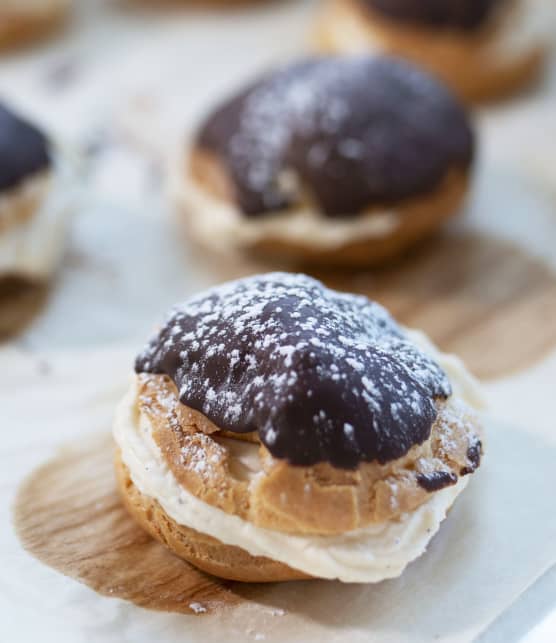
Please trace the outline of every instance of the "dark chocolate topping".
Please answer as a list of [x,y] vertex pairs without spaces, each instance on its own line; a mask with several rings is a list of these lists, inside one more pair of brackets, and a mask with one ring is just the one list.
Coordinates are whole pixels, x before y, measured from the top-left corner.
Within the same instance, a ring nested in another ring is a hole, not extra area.
[[457,483],[458,478],[452,471],[434,471],[436,472],[423,473],[417,474],[417,482],[422,488],[429,492],[433,492],[438,491],[446,487],[451,486]]
[[175,382],[182,403],[201,412],[222,430],[240,433],[256,431],[272,455],[296,465],[310,465],[326,461],[339,468],[354,468],[361,462],[387,462],[405,455],[413,446],[426,440],[437,415],[435,399],[451,395],[450,381],[438,365],[411,342],[383,307],[361,296],[343,294],[326,288],[319,282],[303,275],[272,273],[222,285],[196,297],[177,308],[136,361],[136,372],[165,374]]
[[264,77],[213,113],[200,130],[197,145],[215,154],[230,175],[239,208],[246,216],[258,216],[298,204],[306,191],[325,215],[333,217],[359,214],[373,205],[394,202],[433,190],[452,168],[468,168],[473,158],[473,136],[465,110],[440,82],[408,63],[394,58],[359,56],[307,60],[284,68]]
[[362,5],[380,12],[399,21],[440,28],[449,28],[461,30],[473,30],[478,28],[488,20],[496,7],[507,0],[358,0]]
[[48,140],[39,130],[29,123],[17,116],[0,103],[0,190],[8,190],[16,186],[30,176],[49,167],[51,162],[50,157]]

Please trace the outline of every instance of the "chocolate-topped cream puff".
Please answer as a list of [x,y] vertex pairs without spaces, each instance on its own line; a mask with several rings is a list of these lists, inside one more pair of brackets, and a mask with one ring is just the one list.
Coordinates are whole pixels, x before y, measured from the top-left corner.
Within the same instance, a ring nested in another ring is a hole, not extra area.
[[317,43],[322,50],[341,53],[380,52],[398,55],[412,60],[438,75],[466,100],[480,100],[496,98],[519,88],[537,76],[544,60],[554,24],[553,10],[549,0],[329,0],[317,27]]
[[38,128],[0,103],[0,305],[10,305],[4,299],[3,294],[8,291],[12,294],[15,282],[23,285],[46,282],[57,266],[62,254],[71,200],[74,196],[67,165],[44,133]]
[[114,425],[117,454],[116,463],[120,492],[132,516],[155,538],[200,569],[225,578],[259,583],[313,577],[354,582],[375,582],[398,576],[411,561],[421,555],[482,458],[482,429],[474,407],[478,399],[476,383],[456,358],[440,354],[423,335],[399,326],[381,306],[363,297],[333,291],[305,275],[271,273],[221,285],[176,307],[136,361],[132,386],[119,406]]
[[410,64],[393,58],[360,56],[311,59],[285,67],[262,77],[210,114],[197,133],[184,162],[180,163],[174,190],[193,235],[205,245],[219,251],[246,250],[265,257],[335,265],[371,265],[391,259],[428,234],[457,212],[467,191],[474,152],[474,137],[466,112],[443,85]]
[[38,38],[60,25],[66,17],[72,0],[0,0],[0,47],[11,46],[16,46],[31,39]]

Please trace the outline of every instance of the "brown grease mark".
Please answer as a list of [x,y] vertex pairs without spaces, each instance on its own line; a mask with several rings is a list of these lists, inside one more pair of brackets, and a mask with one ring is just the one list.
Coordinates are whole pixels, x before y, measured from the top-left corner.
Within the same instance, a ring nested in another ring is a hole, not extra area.
[[0,281],[0,341],[5,339],[22,331],[43,308],[48,294],[48,287],[43,284],[33,283],[18,277],[2,277]]
[[454,237],[447,234],[430,241],[412,252],[402,261],[391,266],[365,273],[318,274],[329,286],[343,290],[359,292],[375,299],[387,307],[400,322],[408,326],[424,330],[442,350],[458,354],[476,375],[483,378],[495,378],[526,368],[546,355],[556,344],[556,324],[551,322],[556,316],[556,276],[548,266],[509,243],[472,235]]
[[124,599],[149,609],[189,614],[196,613],[208,614],[224,607],[235,605],[245,600],[240,596],[241,584],[217,580],[199,571],[167,550],[148,536],[125,511],[117,491],[113,467],[114,444],[110,436],[104,435],[83,445],[71,445],[32,473],[19,489],[14,509],[15,528],[23,546],[36,558],[60,572],[85,584],[102,595]]

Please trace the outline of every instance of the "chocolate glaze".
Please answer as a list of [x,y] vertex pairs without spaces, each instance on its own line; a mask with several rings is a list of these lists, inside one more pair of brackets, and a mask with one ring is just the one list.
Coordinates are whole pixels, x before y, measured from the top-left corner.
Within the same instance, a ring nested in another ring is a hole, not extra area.
[[469,463],[469,465],[463,468],[460,472],[461,475],[465,475],[472,474],[480,465],[482,454],[482,443],[479,439],[475,439],[477,440],[468,448],[467,455],[466,453]]
[[361,462],[377,461],[384,463],[401,457],[412,447],[425,441],[437,416],[435,401],[451,395],[449,379],[436,363],[413,344],[383,308],[363,297],[331,291],[317,281],[302,275],[271,273],[215,287],[175,309],[159,332],[135,361],[137,373],[165,374],[175,382],[182,403],[202,413],[222,430],[240,433],[256,431],[272,455],[299,466],[327,462],[339,468],[353,469]]
[[457,483],[458,477],[453,472],[441,471],[436,471],[434,472],[417,474],[417,483],[428,492],[436,492],[446,487],[451,486]]
[[0,103],[0,190],[8,190],[16,186],[30,176],[48,168],[51,163],[48,140],[38,129],[26,121],[17,116]]
[[441,83],[409,63],[390,57],[358,57],[308,59],[266,75],[211,114],[198,133],[197,146],[216,155],[229,174],[240,210],[247,216],[254,217],[300,204],[306,192],[326,216],[354,216],[374,205],[392,203],[433,190],[452,168],[467,169],[472,161],[474,143],[469,121],[463,108]]
[[404,22],[439,28],[449,28],[461,30],[474,30],[483,25],[491,16],[495,8],[508,0],[358,0],[359,3],[366,7],[380,12],[391,18]]

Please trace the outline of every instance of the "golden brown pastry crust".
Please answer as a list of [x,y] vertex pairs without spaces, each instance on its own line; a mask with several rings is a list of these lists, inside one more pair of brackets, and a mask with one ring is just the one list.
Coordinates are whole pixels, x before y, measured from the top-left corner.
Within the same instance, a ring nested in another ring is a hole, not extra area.
[[[70,4],[70,0],[51,0],[42,7],[24,10],[9,8],[0,8],[0,48],[16,47],[47,35],[61,26],[67,17]],[[23,6],[26,0],[21,0]]]
[[487,48],[496,32],[497,24],[490,25],[473,34],[450,31],[442,32],[433,29],[400,24],[363,7],[353,0],[330,0],[317,25],[315,33],[315,43],[320,50],[340,53],[333,37],[333,30],[345,21],[357,21],[359,28],[368,32],[369,42],[377,43],[382,52],[400,56],[410,59],[439,76],[466,101],[487,101],[501,98],[534,81],[538,75],[546,58],[546,46],[542,44],[523,56],[493,64],[488,57]]
[[428,500],[430,493],[419,482],[420,476],[436,472],[451,476],[453,485],[460,476],[473,471],[479,465],[481,428],[477,417],[466,406],[452,402],[438,402],[438,418],[432,428],[429,440],[412,448],[403,458],[382,465],[376,462],[362,464],[354,471],[337,469],[325,463],[309,467],[290,466],[286,461],[274,459],[263,445],[256,442],[252,448],[258,450],[261,473],[246,472],[229,445],[245,440],[256,441],[255,436],[224,435],[205,416],[181,404],[174,385],[166,376],[141,374],[138,378],[136,418],[146,420],[169,468],[181,486],[200,500],[229,514],[233,514],[257,526],[277,531],[302,535],[327,535],[340,534],[369,525],[397,519],[403,514],[414,510]]
[[[395,211],[399,222],[389,235],[377,237],[357,239],[332,248],[325,248],[311,244],[309,239],[303,243],[268,236],[240,249],[256,257],[316,265],[355,267],[379,265],[402,256],[410,247],[429,236],[446,220],[457,214],[469,190],[470,172],[460,168],[453,168],[439,186],[427,194],[414,197],[393,205],[371,204],[366,214],[374,212]],[[190,174],[190,178],[198,187],[217,199],[233,204],[233,188],[224,168],[213,154],[194,148],[185,171]],[[186,203],[179,205],[184,210],[185,220],[200,213],[188,212]],[[195,226],[191,225],[191,231],[195,233]],[[323,226],[327,221],[323,216]]]
[[176,523],[164,511],[157,501],[141,494],[130,478],[128,469],[122,462],[119,450],[116,454],[115,464],[118,488],[126,508],[143,529],[177,555],[203,571],[222,578],[246,582],[274,582],[306,579],[310,577],[281,563],[262,557],[255,557],[240,548],[226,545],[211,537]]

